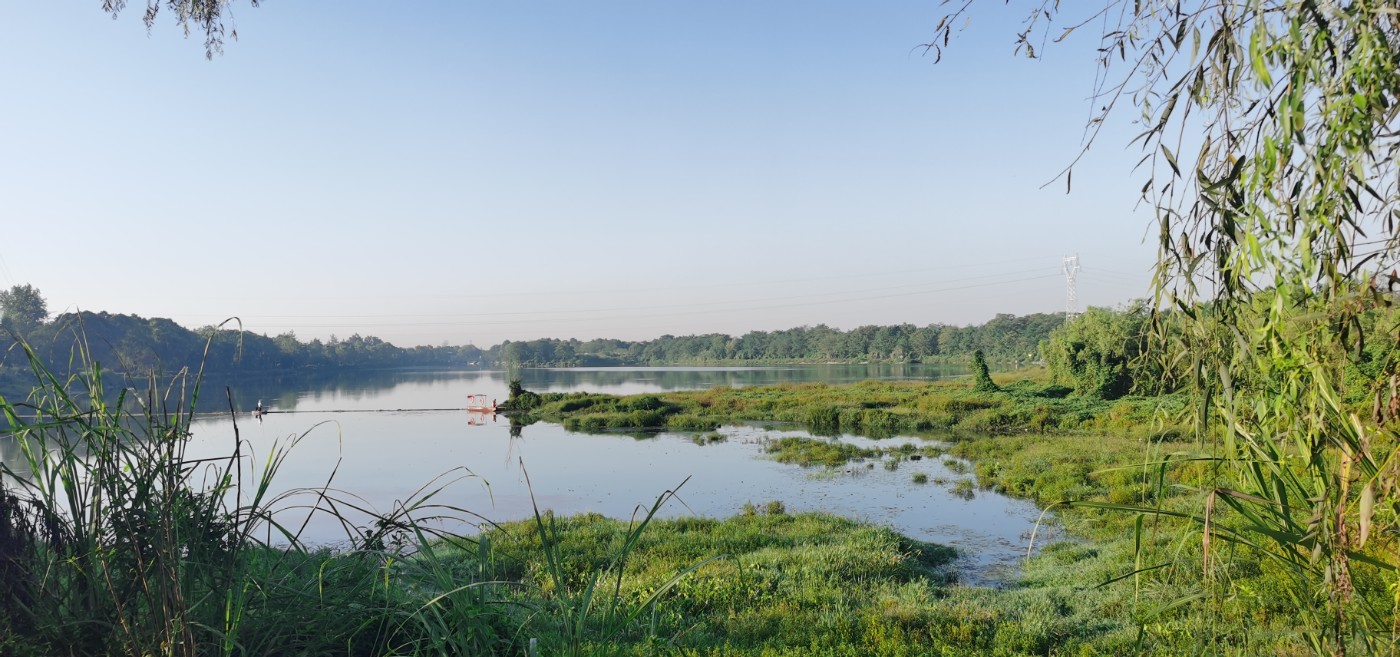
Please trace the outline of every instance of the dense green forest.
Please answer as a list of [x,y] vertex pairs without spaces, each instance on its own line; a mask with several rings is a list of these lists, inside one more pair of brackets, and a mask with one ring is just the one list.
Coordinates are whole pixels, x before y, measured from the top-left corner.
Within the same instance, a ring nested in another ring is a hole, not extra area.
[[[46,363],[68,363],[76,344],[83,344],[90,358],[110,369],[132,373],[170,372],[205,361],[208,371],[224,372],[409,367],[457,368],[498,367],[510,362],[525,366],[581,366],[692,364],[735,362],[810,362],[913,361],[932,358],[966,359],[980,349],[993,361],[1026,363],[1039,359],[1038,345],[1063,323],[1063,314],[1000,315],[980,326],[928,325],[865,326],[845,331],[821,325],[768,332],[755,330],[738,337],[721,334],[662,337],[647,341],[548,339],[502,343],[483,350],[473,345],[401,348],[371,335],[301,341],[292,331],[272,337],[238,329],[236,322],[220,329],[210,326],[190,330],[167,319],[101,312],[64,313],[50,320],[38,290],[26,285],[0,293],[0,307],[8,307],[0,340],[10,342],[12,333],[22,335]],[[0,362],[0,369],[18,362],[12,358]],[[208,359],[202,358],[208,343]]]

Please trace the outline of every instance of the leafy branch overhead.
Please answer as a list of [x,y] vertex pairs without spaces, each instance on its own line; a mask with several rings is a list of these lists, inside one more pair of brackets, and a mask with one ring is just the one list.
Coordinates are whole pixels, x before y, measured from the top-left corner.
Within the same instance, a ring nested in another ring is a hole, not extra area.
[[[233,0],[146,0],[143,20],[148,30],[153,29],[163,7],[167,13],[172,14],[187,38],[193,32],[203,33],[206,57],[212,59],[215,54],[222,52],[225,35],[237,41],[237,27],[226,27],[226,21],[231,23]],[[103,9],[115,18],[127,7],[127,0],[103,0]],[[250,6],[257,7],[261,0],[247,0]]]

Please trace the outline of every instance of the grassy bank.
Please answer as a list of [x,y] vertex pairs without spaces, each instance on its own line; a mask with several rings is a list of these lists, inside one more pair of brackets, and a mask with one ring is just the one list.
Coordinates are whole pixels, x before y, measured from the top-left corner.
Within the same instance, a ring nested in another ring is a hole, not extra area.
[[[779,511],[720,520],[690,519],[656,522],[649,528],[621,590],[623,598],[640,598],[676,572],[700,560],[723,554],[694,572],[660,600],[658,614],[649,622],[657,634],[634,633],[608,646],[587,646],[604,654],[809,655],[1045,654],[1052,646],[1084,654],[1114,654],[1134,641],[1134,632],[1120,620],[1095,618],[1105,600],[1087,601],[1071,587],[1061,585],[1003,591],[961,588],[950,583],[952,549],[913,542],[884,529],[819,514],[788,515]],[[606,563],[598,547],[618,544],[626,523],[590,516],[560,520],[567,538],[560,547],[565,570],[575,579]],[[498,553],[522,556],[509,577],[531,583],[534,590],[547,590],[553,580],[531,523],[512,523],[492,532]]]

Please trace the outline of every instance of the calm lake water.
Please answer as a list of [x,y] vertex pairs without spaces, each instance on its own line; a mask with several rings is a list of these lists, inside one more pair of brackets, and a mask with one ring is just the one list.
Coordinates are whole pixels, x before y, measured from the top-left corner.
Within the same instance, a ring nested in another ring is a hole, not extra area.
[[[502,372],[395,372],[330,380],[230,384],[239,414],[211,414],[196,421],[189,457],[227,456],[234,447],[235,429],[259,467],[274,450],[296,440],[273,484],[276,493],[330,485],[336,496],[383,514],[445,483],[431,502],[467,510],[489,521],[519,520],[532,516],[531,490],[538,507],[564,514],[592,512],[623,519],[685,482],[660,515],[731,516],[749,502],[759,506],[777,499],[790,511],[824,511],[886,525],[914,538],[954,546],[964,553],[964,582],[990,584],[1021,560],[1040,511],[1033,504],[978,489],[969,500],[952,493],[956,481],[974,478],[967,464],[928,458],[901,462],[893,472],[878,461],[831,469],[780,464],[763,454],[764,441],[806,432],[783,426],[725,426],[720,431],[727,440],[697,445],[694,433],[661,433],[642,438],[618,434],[576,434],[554,424],[538,423],[513,431],[506,417],[472,416],[461,409],[470,393],[506,399],[506,379]],[[867,379],[933,379],[964,374],[960,369],[908,366],[818,366],[763,368],[630,368],[528,369],[521,372],[525,387],[538,392],[585,391],[622,394],[808,381],[844,383]],[[335,544],[349,540],[345,529],[328,515],[307,513],[316,496],[301,493],[279,502],[284,524],[299,525],[310,516],[302,536],[314,543]],[[843,435],[837,441],[888,446],[925,442],[917,438],[867,439]],[[258,399],[275,411],[257,422],[248,412]],[[930,482],[916,485],[911,478],[922,471]],[[227,405],[219,383],[219,405]],[[448,529],[471,530],[459,523]]]

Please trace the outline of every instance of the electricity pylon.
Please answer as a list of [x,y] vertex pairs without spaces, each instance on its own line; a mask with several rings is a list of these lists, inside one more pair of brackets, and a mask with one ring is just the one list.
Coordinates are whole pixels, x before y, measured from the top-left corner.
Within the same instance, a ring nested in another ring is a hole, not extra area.
[[1080,270],[1079,256],[1065,256],[1062,269],[1066,277],[1066,321],[1070,321],[1078,315],[1077,282],[1077,275]]

